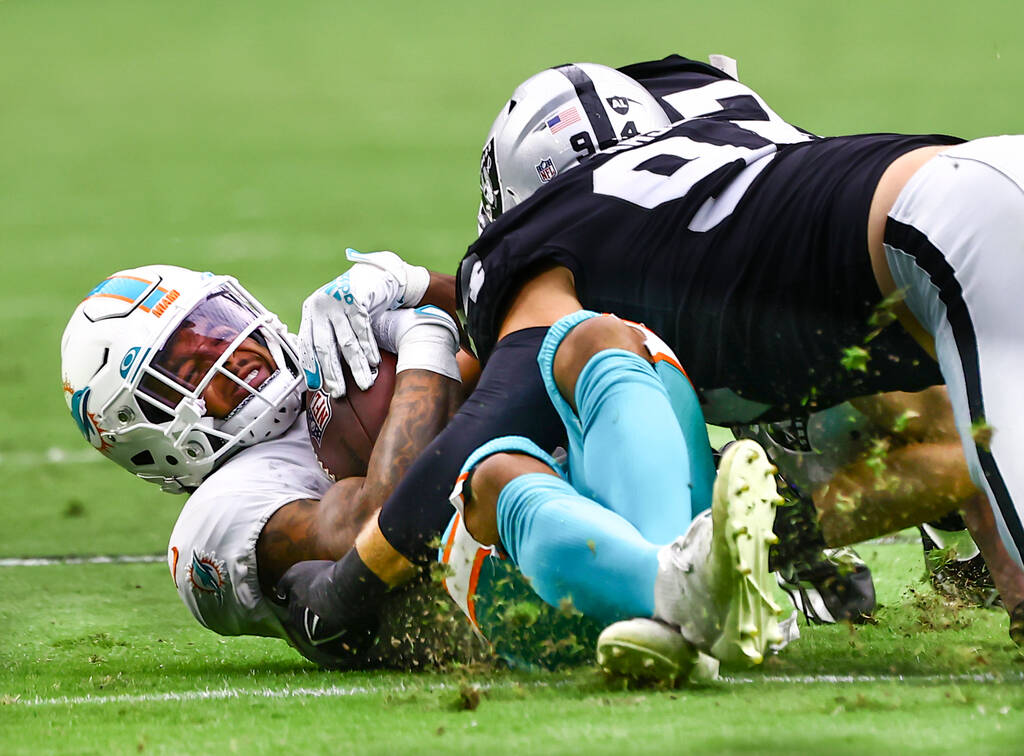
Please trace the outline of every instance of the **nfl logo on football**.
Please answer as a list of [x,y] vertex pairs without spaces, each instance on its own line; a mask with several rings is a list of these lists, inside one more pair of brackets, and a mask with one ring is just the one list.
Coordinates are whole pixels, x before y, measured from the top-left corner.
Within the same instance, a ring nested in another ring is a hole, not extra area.
[[557,170],[551,158],[546,158],[536,165],[535,168],[540,179],[545,184],[557,176]]

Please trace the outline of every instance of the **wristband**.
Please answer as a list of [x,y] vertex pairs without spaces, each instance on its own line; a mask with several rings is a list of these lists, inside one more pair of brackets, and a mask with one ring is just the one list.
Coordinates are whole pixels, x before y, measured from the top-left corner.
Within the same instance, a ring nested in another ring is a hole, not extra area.
[[451,318],[439,308],[428,305],[415,309],[416,319],[414,323],[400,334],[397,339],[397,356],[396,373],[412,369],[424,369],[458,381],[462,381],[456,358],[458,347],[458,332]]
[[[400,345],[397,357],[396,374],[406,370],[419,369],[430,371],[461,382],[461,377],[455,353],[451,351],[447,344],[430,339],[419,338],[414,341],[404,342]],[[426,330],[425,325],[409,331]],[[431,330],[439,330],[435,327],[431,326]]]
[[403,308],[415,307],[421,302],[429,286],[430,276],[428,269],[422,266],[415,266],[407,265],[406,270],[406,280],[403,295],[400,300],[395,306]]

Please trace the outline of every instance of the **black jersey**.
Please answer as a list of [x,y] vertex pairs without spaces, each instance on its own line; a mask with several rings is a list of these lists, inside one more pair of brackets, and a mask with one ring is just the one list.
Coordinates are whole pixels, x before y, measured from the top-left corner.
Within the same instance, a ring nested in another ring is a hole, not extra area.
[[670,120],[675,123],[698,117],[730,121],[749,126],[759,122],[752,129],[778,143],[805,141],[811,134],[786,122],[774,112],[759,94],[714,66],[677,55],[671,55],[663,59],[624,66],[618,69],[644,86],[655,98]]
[[[583,307],[643,322],[672,345],[702,396],[708,421],[722,423],[786,416],[884,390],[915,390],[943,382],[935,364],[899,326],[891,327],[872,337],[871,315],[881,298],[870,267],[866,236],[869,205],[881,173],[896,157],[922,145],[958,143],[954,137],[881,134],[815,139],[766,112],[758,119],[692,118],[656,135],[642,136],[597,155],[551,182],[489,225],[463,258],[457,278],[462,315],[479,357],[486,362],[510,300],[525,280],[544,267],[560,265],[571,269]],[[867,348],[868,362],[846,359],[850,347]]]

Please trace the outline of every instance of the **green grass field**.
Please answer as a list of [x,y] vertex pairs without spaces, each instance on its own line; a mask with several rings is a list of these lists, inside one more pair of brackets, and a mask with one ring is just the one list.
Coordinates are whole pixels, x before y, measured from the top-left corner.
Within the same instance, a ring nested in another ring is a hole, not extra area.
[[[161,554],[181,503],[103,463],[79,436],[60,395],[58,344],[66,319],[83,294],[113,270],[158,261],[232,274],[295,327],[302,297],[342,268],[344,248],[391,248],[422,264],[451,271],[474,234],[479,146],[492,118],[515,84],[544,66],[582,59],[617,65],[677,52],[696,58],[724,52],[738,58],[740,75],[790,121],[823,135],[867,131],[946,132],[968,137],[1021,131],[1024,8],[1003,2],[731,2],[520,2],[496,8],[461,0],[431,6],[398,0],[361,5],[313,0],[203,3],[112,0],[0,0],[0,441],[0,560],[41,556]],[[612,691],[590,667],[559,675],[459,669],[445,674],[334,674],[318,672],[278,642],[216,637],[191,620],[162,564],[1,566],[0,576],[0,753],[53,753],[342,751],[712,752],[1020,752],[1024,729],[1024,665],[1006,637],[1004,614],[945,606],[921,582],[923,569],[916,545],[899,543],[862,549],[876,569],[883,607],[876,627],[811,629],[778,660],[705,687],[669,692]]]

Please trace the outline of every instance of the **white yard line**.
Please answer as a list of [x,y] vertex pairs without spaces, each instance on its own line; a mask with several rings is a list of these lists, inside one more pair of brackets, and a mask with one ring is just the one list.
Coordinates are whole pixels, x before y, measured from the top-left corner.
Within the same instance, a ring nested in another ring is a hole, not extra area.
[[61,565],[108,564],[161,563],[167,561],[166,555],[157,554],[155,555],[112,555],[78,556],[71,555],[47,557],[0,558],[0,567],[27,567]]
[[770,683],[798,684],[845,683],[872,683],[885,682],[934,684],[935,683],[1007,683],[1024,681],[1024,672],[1012,672],[1004,674],[986,673],[982,674],[934,675],[841,675],[773,676],[742,676],[722,677],[717,681],[729,684]]
[[51,447],[43,451],[29,451],[0,453],[0,466],[23,467],[30,467],[48,463],[76,464],[81,463],[92,463],[102,461],[104,457],[91,448],[79,448],[71,450],[55,447]]
[[33,706],[96,704],[100,705],[163,702],[181,702],[243,698],[272,698],[343,697],[363,695],[386,691],[390,688],[367,688],[358,686],[348,687],[332,686],[327,688],[241,689],[235,688],[128,695],[98,696],[89,695],[73,697],[68,696],[47,698],[37,697],[23,700],[9,695],[6,700],[10,704]]
[[[125,694],[109,696],[97,696],[89,695],[73,697],[68,696],[45,698],[38,697],[22,699],[13,695],[0,696],[0,704],[31,706],[97,704],[101,705],[161,702],[181,702],[251,698],[283,699],[288,698],[339,698],[407,691],[406,686],[399,684],[374,686],[331,686],[323,688],[228,688],[143,694]],[[546,681],[519,683],[514,680],[505,683],[470,685],[481,690],[498,690],[506,688],[523,687],[536,688],[550,686]],[[454,690],[460,687],[447,683],[440,683],[423,688],[416,687],[415,692],[432,692]]]
[[[407,688],[403,685],[361,686],[331,686],[323,688],[228,688],[129,695],[38,697],[23,699],[14,695],[0,696],[0,704],[30,706],[138,704],[143,703],[182,702],[252,698],[280,699],[293,698],[345,698],[408,690],[427,692],[455,690],[457,686],[445,683],[423,687]],[[930,684],[953,683],[1016,683],[1024,680],[1024,673],[1001,675],[991,674],[929,675],[826,675],[744,677],[724,676],[716,682],[728,685],[743,685],[757,683],[800,685],[888,682]],[[517,687],[538,688],[569,685],[572,681],[541,681],[527,682],[509,681],[504,683],[475,685],[481,690],[499,690]]]

